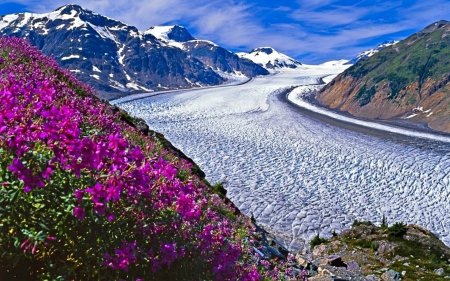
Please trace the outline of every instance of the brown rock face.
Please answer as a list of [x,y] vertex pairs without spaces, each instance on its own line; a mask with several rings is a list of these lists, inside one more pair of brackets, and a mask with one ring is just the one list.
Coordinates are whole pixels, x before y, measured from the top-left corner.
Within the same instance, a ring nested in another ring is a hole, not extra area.
[[360,61],[335,78],[316,95],[316,99],[325,106],[347,112],[357,117],[372,119],[380,119],[401,118],[414,124],[427,124],[430,128],[440,131],[450,133],[450,22],[440,21],[411,36],[395,45],[388,47],[371,57]]

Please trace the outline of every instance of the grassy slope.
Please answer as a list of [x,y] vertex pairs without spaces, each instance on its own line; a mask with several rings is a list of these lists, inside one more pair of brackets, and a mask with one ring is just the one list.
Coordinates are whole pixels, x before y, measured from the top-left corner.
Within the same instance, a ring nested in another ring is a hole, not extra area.
[[357,116],[371,118],[390,118],[404,114],[419,105],[434,112],[430,117],[418,116],[417,122],[431,123],[431,127],[444,131],[449,131],[450,127],[446,126],[442,121],[450,111],[450,23],[443,21],[431,25],[420,32],[416,33],[394,45],[386,48],[368,59],[361,60],[340,75],[320,92],[317,97],[326,105],[346,111]]

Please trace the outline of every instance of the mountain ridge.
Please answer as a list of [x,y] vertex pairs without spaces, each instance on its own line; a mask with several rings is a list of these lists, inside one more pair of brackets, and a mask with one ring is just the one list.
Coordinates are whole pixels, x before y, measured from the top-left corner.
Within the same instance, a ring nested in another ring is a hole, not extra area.
[[[153,91],[173,89],[199,87],[222,84],[227,80],[218,73],[218,69],[232,75],[239,75],[243,73],[250,77],[269,74],[265,69],[253,63],[232,55],[221,60],[226,62],[233,61],[235,67],[221,68],[203,58],[220,56],[210,51],[200,59],[197,58],[183,48],[179,48],[160,40],[149,32],[141,32],[135,27],[82,8],[78,5],[65,5],[49,13],[38,14],[28,13],[23,13],[0,16],[0,32],[6,35],[26,38],[46,55],[53,55],[61,66],[71,70],[82,81],[92,86],[107,97],[111,99],[111,93],[123,92],[118,96],[137,91]],[[178,26],[169,35],[172,41],[192,39],[193,37],[183,28]],[[238,68],[242,64],[246,65],[245,69]]]

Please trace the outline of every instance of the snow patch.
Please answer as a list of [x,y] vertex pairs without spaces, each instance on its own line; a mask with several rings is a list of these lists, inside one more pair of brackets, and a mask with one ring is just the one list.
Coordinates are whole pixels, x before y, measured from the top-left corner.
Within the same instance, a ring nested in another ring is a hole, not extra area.
[[64,60],[74,59],[77,59],[81,57],[78,55],[69,55],[71,56],[63,57],[61,58],[62,62]]

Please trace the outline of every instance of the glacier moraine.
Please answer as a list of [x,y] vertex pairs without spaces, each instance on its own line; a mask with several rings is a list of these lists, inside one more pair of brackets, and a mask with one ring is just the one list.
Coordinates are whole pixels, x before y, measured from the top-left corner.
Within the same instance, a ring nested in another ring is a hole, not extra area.
[[355,219],[380,223],[384,213],[389,224],[399,221],[421,225],[436,233],[446,244],[450,245],[450,144],[407,137],[383,138],[337,127],[314,119],[300,112],[280,99],[280,93],[291,86],[306,85],[305,89],[314,88],[320,77],[338,73],[340,69],[305,67],[298,71],[288,71],[273,76],[255,79],[243,85],[169,93],[147,98],[116,103],[133,115],[145,119],[151,128],[164,134],[167,138],[200,166],[211,183],[226,182],[229,198],[247,215],[253,214],[257,221],[278,235],[293,250],[301,248],[305,239],[309,241],[317,232],[323,237],[330,236],[333,229],[337,232],[349,227]]

